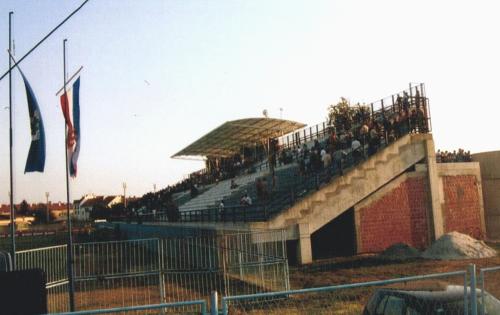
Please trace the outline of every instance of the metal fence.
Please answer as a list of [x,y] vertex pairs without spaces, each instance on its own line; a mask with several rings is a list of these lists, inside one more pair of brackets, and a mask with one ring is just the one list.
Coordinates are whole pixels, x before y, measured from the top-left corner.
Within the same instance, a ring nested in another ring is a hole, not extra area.
[[248,295],[228,296],[222,298],[222,311],[223,315],[232,314],[360,314],[366,310],[368,314],[477,314],[473,311],[475,303],[474,296],[470,294],[470,287],[475,288],[473,273],[463,271],[424,275],[377,281],[323,287]]
[[[376,281],[304,289],[231,296],[225,296],[220,299],[221,311],[222,315],[233,314],[375,314],[495,314],[500,314],[500,301],[494,296],[498,296],[498,283],[497,279],[500,267],[494,267],[481,269],[476,283],[476,265],[470,265],[468,269],[451,272],[420,275]],[[133,312],[141,314],[157,314],[159,309],[162,313],[175,309],[175,313],[187,313],[208,315],[208,304],[205,299],[201,300],[139,306],[102,309],[96,310],[57,314],[64,315],[104,314]],[[210,315],[219,314],[219,301],[217,292],[212,292],[210,299]],[[189,312],[184,311],[186,306],[197,306]],[[487,283],[489,291],[484,290]],[[490,279],[485,283],[485,277]]]
[[[74,244],[74,258],[75,304],[77,310],[102,309],[207,299],[213,290],[225,295],[251,294],[262,292],[289,290],[288,269],[284,231],[273,231],[232,233],[208,236],[136,240]],[[41,268],[47,273],[48,307],[51,312],[69,312],[66,254],[67,247],[64,245],[17,252],[18,269]],[[182,310],[186,312],[197,312],[198,305],[183,305]],[[179,312],[179,307],[173,312]]]
[[[125,313],[130,314],[130,313],[141,314],[157,314],[158,311],[163,312],[171,312],[169,311],[179,312],[179,309],[187,307],[198,309],[193,314],[199,314],[204,315],[208,314],[207,311],[207,304],[205,300],[197,300],[195,301],[187,301],[172,303],[168,303],[147,305],[127,307],[123,307],[103,309],[99,309],[83,311],[69,312],[57,313],[53,313],[50,315],[85,315],[108,314],[121,314]],[[186,313],[182,311],[184,314]]]
[[480,269],[479,273],[478,284],[481,290],[481,294],[479,306],[479,314],[483,315],[488,314],[496,314],[488,309],[492,298],[492,296],[498,299],[500,298],[500,266],[496,267],[492,267]]
[[[432,128],[430,113],[430,106],[428,98],[425,95],[425,85],[422,83],[415,85],[410,84],[409,88],[376,101],[369,103],[358,104],[370,108],[370,115],[372,119],[380,121],[387,119],[393,115],[402,111],[402,105],[398,99],[406,93],[408,101],[408,110],[410,113],[418,108],[422,108],[424,115],[426,128],[425,132],[430,132]],[[284,148],[291,148],[299,146],[304,143],[310,142],[316,140],[320,140],[330,135],[331,132],[337,128],[333,122],[325,121],[312,126],[308,126],[277,138],[279,145]]]
[[67,252],[67,245],[62,245],[56,246],[20,251],[16,252],[16,268],[19,270],[38,268],[44,270],[46,275],[47,301],[48,309],[52,311],[65,311],[69,309],[68,292],[69,288],[68,285]]

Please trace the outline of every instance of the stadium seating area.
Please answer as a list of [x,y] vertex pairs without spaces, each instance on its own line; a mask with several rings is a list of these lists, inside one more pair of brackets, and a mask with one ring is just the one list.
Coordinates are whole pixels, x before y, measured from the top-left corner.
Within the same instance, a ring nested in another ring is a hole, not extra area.
[[[382,100],[380,108],[374,112],[373,105],[358,105],[352,106],[344,99],[338,104],[331,107],[328,123],[324,123],[321,132],[314,126],[295,132],[291,144],[288,137],[273,150],[272,160],[264,159],[245,166],[234,175],[203,183],[198,185],[191,183],[191,190],[180,191],[172,195],[173,202],[177,205],[181,221],[259,221],[268,219],[305,196],[350,170],[354,166],[365,161],[369,157],[398,139],[409,133],[425,133],[429,131],[426,98],[421,96],[417,93],[412,96],[405,92],[392,98],[392,106],[385,106]],[[325,154],[330,155],[331,162],[327,163],[324,158]],[[249,198],[252,203],[245,202],[241,197]]]

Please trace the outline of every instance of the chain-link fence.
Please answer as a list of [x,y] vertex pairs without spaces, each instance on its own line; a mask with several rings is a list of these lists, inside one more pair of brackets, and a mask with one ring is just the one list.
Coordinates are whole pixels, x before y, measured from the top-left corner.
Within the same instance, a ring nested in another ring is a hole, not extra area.
[[[75,305],[77,310],[84,310],[145,305],[172,302],[207,299],[213,290],[225,295],[252,294],[262,292],[289,290],[288,266],[285,244],[285,236],[283,231],[264,231],[223,234],[206,236],[85,243],[73,244],[74,260],[73,264],[75,292]],[[69,301],[67,269],[67,245],[17,252],[18,269],[41,268],[47,273],[48,307],[51,312],[64,312],[69,310]],[[184,312],[196,312],[197,307],[187,305],[182,307]],[[174,312],[179,312],[180,305]]]
[[[247,295],[224,297],[222,301],[222,314],[381,314],[475,314],[472,310],[475,302],[470,294],[468,272],[464,271],[425,275],[378,281],[296,290]],[[475,287],[473,283],[471,276],[472,287]]]

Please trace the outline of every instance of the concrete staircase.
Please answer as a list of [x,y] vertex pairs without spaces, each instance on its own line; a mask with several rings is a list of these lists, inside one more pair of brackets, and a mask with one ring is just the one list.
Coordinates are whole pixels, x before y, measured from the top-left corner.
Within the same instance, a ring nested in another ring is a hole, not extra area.
[[373,155],[369,159],[353,168],[346,171],[344,175],[323,186],[317,191],[308,195],[288,209],[282,212],[267,222],[259,222],[253,226],[270,229],[294,229],[299,223],[307,223],[309,227],[309,232],[313,233],[332,220],[389,182],[426,157],[426,141],[433,138],[428,134],[413,134],[405,136]]

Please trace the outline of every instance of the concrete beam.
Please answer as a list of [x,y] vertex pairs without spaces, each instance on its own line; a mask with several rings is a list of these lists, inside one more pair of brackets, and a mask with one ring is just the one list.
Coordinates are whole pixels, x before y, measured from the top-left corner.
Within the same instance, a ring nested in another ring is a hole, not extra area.
[[313,262],[312,255],[312,250],[311,237],[309,223],[298,223],[299,240],[297,246],[298,246],[297,251],[297,261],[301,264],[309,264]]
[[442,205],[441,201],[444,200],[443,192],[440,188],[440,179],[438,175],[438,169],[436,161],[435,149],[433,139],[431,138],[425,141],[427,167],[430,193],[432,222],[433,228],[433,232],[434,240],[440,238],[444,233],[444,222],[443,218]]

